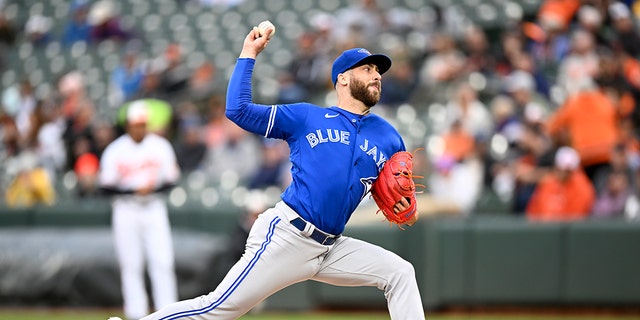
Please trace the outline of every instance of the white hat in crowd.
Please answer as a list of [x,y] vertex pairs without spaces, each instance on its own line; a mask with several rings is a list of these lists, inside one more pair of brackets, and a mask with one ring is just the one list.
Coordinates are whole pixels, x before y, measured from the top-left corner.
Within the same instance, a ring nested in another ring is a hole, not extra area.
[[560,169],[569,170],[574,170],[578,168],[580,164],[580,157],[578,153],[571,147],[563,146],[558,149],[555,156],[555,166]]

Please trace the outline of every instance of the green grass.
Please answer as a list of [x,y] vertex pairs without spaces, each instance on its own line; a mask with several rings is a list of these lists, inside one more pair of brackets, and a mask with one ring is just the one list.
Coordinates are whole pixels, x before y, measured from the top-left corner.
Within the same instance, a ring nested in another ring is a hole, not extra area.
[[[0,319],[5,320],[105,320],[111,316],[123,316],[118,312],[99,310],[76,310],[70,309],[50,310],[46,309],[38,310],[0,310]],[[622,319],[629,320],[636,319],[640,320],[640,316],[586,315],[575,315],[571,316],[565,315],[435,315],[427,314],[427,320],[552,320],[556,319],[569,320],[605,320]],[[384,313],[340,313],[313,312],[309,313],[268,313],[257,315],[247,315],[241,318],[243,320],[390,320],[389,316]]]

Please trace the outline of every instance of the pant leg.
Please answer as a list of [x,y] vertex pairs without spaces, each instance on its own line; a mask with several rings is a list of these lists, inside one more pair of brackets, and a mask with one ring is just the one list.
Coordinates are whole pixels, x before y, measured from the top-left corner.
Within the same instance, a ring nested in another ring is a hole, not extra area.
[[144,241],[147,260],[147,266],[151,282],[151,289],[155,310],[177,301],[177,283],[175,271],[175,263],[171,230],[166,206],[163,204],[154,204],[152,208],[146,213],[144,231]]
[[192,299],[178,302],[165,307],[142,319],[147,320],[163,320],[186,319],[200,320],[211,319],[221,320],[228,319],[237,319],[248,311],[265,298],[283,288],[295,283],[309,279],[320,269],[321,257],[327,252],[327,246],[323,246],[308,238],[301,236],[299,230],[289,224],[288,220],[275,209],[269,209],[258,217],[251,230],[247,241],[245,253],[241,258],[231,269],[215,290],[208,294]]
[[413,265],[394,253],[376,245],[348,237],[341,237],[334,245],[326,256],[319,272],[311,279],[339,286],[374,286],[383,291],[388,304],[388,308],[392,319],[397,320],[404,320],[425,319],[424,311],[415,275]]
[[142,232],[138,218],[138,212],[125,207],[117,206],[113,209],[112,224],[112,230],[115,250],[119,265],[121,278],[124,313],[128,319],[138,319],[144,316],[148,311],[148,297],[146,292],[144,276],[144,262]]

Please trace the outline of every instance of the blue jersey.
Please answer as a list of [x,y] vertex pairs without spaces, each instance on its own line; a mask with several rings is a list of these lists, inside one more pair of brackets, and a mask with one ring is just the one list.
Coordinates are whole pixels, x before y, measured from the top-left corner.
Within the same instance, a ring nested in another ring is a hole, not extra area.
[[355,209],[370,190],[370,186],[377,176],[385,161],[394,153],[405,150],[404,143],[399,133],[385,120],[376,114],[358,115],[336,107],[325,108],[307,103],[301,103],[271,106],[252,103],[251,80],[255,59],[239,58],[229,83],[227,95],[226,112],[227,117],[244,129],[266,137],[287,140],[290,150],[290,160],[292,164],[292,182],[282,195],[282,200],[299,214],[303,218],[327,233],[338,234],[342,233],[347,222]]

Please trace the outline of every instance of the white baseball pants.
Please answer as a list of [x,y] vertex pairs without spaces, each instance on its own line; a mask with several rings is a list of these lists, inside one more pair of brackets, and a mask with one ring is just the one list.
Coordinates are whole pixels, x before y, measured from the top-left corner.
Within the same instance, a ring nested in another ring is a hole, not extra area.
[[125,316],[130,320],[143,318],[149,311],[149,303],[145,285],[145,261],[151,282],[151,289],[155,310],[177,301],[177,287],[174,266],[174,256],[172,238],[166,205],[155,201],[145,204],[115,204],[112,219],[112,227],[115,249],[119,264],[121,275],[121,282]]
[[381,247],[349,237],[342,236],[331,246],[323,245],[305,236],[289,222],[299,216],[283,202],[279,202],[275,207],[261,214],[255,222],[248,238],[244,255],[232,268],[215,290],[208,294],[192,299],[171,304],[144,318],[144,320],[163,320],[186,319],[202,320],[213,319],[237,319],[261,301],[272,294],[292,284],[307,280],[314,280],[340,286],[375,286],[384,292],[391,318],[395,320],[417,320],[425,318],[413,266],[396,254]]

